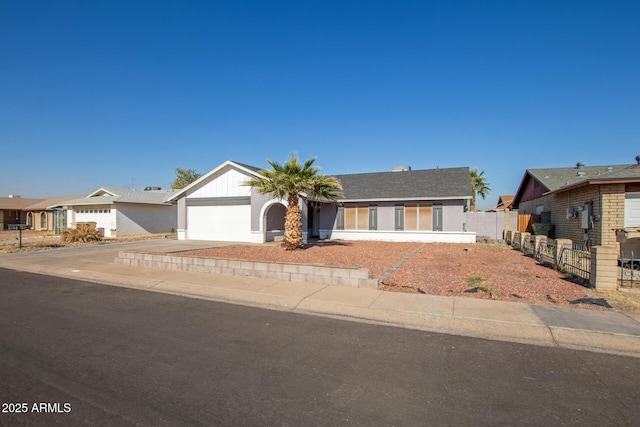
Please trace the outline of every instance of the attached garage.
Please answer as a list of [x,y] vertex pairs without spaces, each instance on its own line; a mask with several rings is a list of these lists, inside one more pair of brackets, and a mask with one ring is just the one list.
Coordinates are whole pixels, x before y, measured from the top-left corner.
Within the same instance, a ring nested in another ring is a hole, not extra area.
[[177,234],[179,240],[200,240],[238,242],[253,242],[257,230],[251,228],[256,225],[256,210],[262,206],[252,193],[252,188],[244,184],[248,180],[259,175],[257,168],[230,161],[227,161],[176,193],[171,200],[177,203]]
[[201,205],[189,206],[189,200],[187,200],[187,214],[188,234],[187,238],[191,240],[213,240],[226,241],[251,242],[251,208],[250,204],[238,205],[215,205],[211,206]]

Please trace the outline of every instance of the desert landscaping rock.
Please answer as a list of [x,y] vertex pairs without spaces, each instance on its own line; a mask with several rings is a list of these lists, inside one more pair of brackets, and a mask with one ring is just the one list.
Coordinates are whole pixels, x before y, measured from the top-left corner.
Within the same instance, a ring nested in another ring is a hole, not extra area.
[[603,298],[617,310],[640,314],[640,295],[636,293],[602,293],[570,280],[565,274],[540,264],[533,258],[502,244],[477,244],[470,248],[468,244],[430,243],[425,245],[421,243],[364,241],[334,241],[328,240],[310,244],[303,250],[287,251],[276,245],[237,245],[188,251],[189,255],[272,261],[367,267],[373,279],[379,277],[413,251],[419,249],[381,282],[380,289],[394,292],[417,293],[522,302],[537,304],[581,307],[597,310],[608,310],[604,306],[584,303],[576,305],[575,301],[588,301],[593,298]]

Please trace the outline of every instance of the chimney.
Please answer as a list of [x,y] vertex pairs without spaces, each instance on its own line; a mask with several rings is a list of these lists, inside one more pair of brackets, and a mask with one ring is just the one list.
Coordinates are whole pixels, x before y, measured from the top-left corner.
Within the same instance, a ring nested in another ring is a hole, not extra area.
[[576,168],[579,170],[583,170],[585,168],[585,164],[583,162],[579,162],[576,164]]

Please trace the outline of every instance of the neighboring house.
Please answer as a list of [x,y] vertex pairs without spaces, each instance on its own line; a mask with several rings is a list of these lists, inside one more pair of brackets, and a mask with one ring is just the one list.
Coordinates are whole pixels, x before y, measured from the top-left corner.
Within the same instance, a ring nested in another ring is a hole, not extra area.
[[65,201],[79,198],[81,196],[68,196],[62,197],[46,198],[24,207],[25,223],[31,230],[48,231],[52,231],[57,235],[67,228],[66,210],[61,208],[51,208],[51,206],[65,202]]
[[496,207],[493,208],[492,211],[497,211],[512,210],[513,203],[514,199],[515,196],[511,195],[500,195]]
[[0,197],[0,230],[4,230],[8,228],[9,225],[20,224],[26,224],[26,212],[24,212],[24,208],[43,199],[23,198],[19,196],[10,195],[9,197]]
[[531,214],[540,215],[540,222],[553,224],[556,238],[564,238],[594,246],[601,245],[616,244],[616,234],[614,230],[640,226],[640,156],[637,156],[636,164],[600,166],[587,166],[580,162],[573,168],[530,169],[525,172],[514,199],[513,206],[521,214]]
[[176,207],[167,200],[176,192],[172,191],[165,191],[148,187],[145,191],[111,188],[100,188],[85,197],[52,204],[48,209],[56,209],[63,208],[67,210],[66,219],[68,228],[73,228],[79,223],[95,223],[97,228],[102,229],[106,238],[111,237],[155,233],[168,233],[175,229],[177,219],[176,214]]
[[[465,211],[472,194],[468,167],[412,171],[408,168],[402,171],[345,175],[337,175],[343,186],[345,198],[337,204],[319,200],[300,199],[304,237],[318,237],[324,239],[466,242],[475,242],[475,233],[465,232]],[[178,240],[215,240],[259,243],[281,239],[284,232],[284,220],[287,202],[264,195],[243,184],[251,177],[260,177],[259,168],[232,161],[226,161],[168,199],[178,203]]]

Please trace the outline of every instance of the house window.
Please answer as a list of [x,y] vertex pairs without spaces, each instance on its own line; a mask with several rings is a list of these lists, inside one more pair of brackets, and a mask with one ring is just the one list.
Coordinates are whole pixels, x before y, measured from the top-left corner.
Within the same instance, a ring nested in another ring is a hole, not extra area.
[[340,230],[344,230],[345,226],[345,218],[344,207],[340,206],[338,208],[336,220],[336,229]]
[[[350,206],[344,208],[344,229],[351,230],[366,230],[377,229],[377,206]],[[373,224],[371,223],[372,219],[373,214]],[[371,212],[373,207],[374,213]]]
[[357,208],[356,206],[357,216],[357,229],[360,230],[365,230],[369,229],[369,225],[368,222],[369,216],[368,207],[366,206],[358,206]]
[[418,222],[418,229],[424,231],[430,231],[433,229],[432,224],[432,208],[433,207],[429,206],[419,205]]
[[418,230],[418,205],[405,205],[404,214],[404,230]]
[[345,207],[345,229],[347,229],[352,230],[356,228],[357,215],[356,208],[354,207]]
[[404,230],[429,231],[434,230],[433,225],[433,207],[429,205],[410,204],[404,206]]
[[47,216],[45,212],[42,212],[40,216],[40,221],[42,230],[47,228]]
[[27,226],[29,226],[31,228],[33,225],[33,216],[32,212],[28,212],[27,214],[26,221]]
[[377,205],[370,205],[368,210],[368,214],[369,230],[377,230]]
[[395,230],[404,230],[404,205],[396,205],[395,208]]

